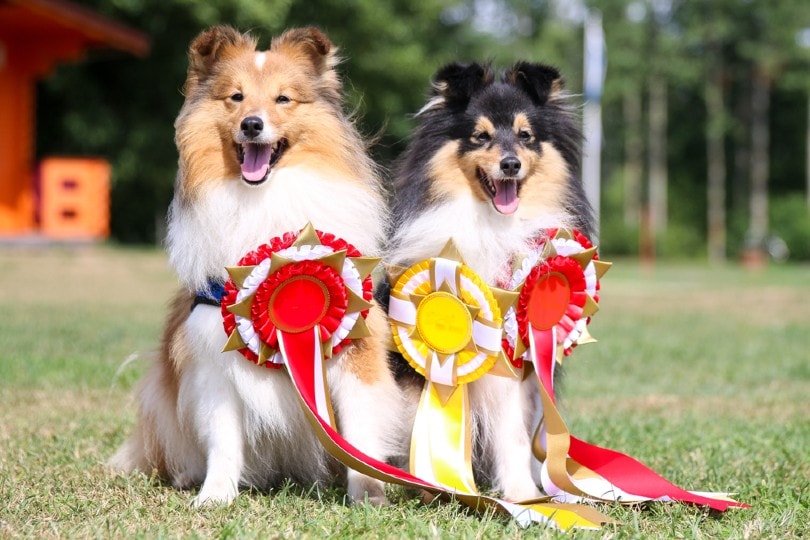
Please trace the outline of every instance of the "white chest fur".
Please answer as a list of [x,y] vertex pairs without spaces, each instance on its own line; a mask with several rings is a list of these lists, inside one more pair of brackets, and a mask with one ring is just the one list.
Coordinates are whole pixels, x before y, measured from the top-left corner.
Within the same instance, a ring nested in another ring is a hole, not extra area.
[[350,242],[365,255],[378,255],[384,229],[384,213],[380,197],[374,191],[361,189],[356,182],[337,180],[303,167],[276,170],[261,186],[249,186],[236,179],[216,183],[193,205],[181,204],[176,197],[171,206],[167,242],[170,263],[175,269],[184,285],[193,290],[204,286],[209,277],[226,278],[224,267],[234,265],[246,254],[273,237],[292,231],[298,231],[310,221],[317,229],[329,232]]
[[490,203],[479,201],[470,196],[457,198],[430,209],[402,227],[395,234],[387,262],[395,265],[406,266],[427,258],[437,256],[448,240],[452,238],[467,265],[473,269],[487,283],[494,284],[514,254],[525,251],[531,241],[539,235],[543,229],[563,226],[570,222],[570,218],[565,214],[525,215],[519,211],[512,215],[502,215],[495,211]]

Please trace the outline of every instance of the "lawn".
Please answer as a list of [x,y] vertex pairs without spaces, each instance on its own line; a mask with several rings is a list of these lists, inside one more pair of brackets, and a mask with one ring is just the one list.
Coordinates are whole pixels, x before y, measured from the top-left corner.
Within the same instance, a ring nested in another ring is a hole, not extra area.
[[[391,488],[392,505],[382,509],[346,506],[341,490],[320,491],[292,485],[270,493],[244,493],[232,507],[194,511],[186,505],[194,494],[176,491],[146,476],[119,477],[108,475],[102,464],[129,431],[134,421],[133,387],[158,339],[165,306],[176,284],[161,251],[84,247],[76,249],[4,248],[0,251],[0,482],[0,537],[319,537],[422,538],[557,537],[562,535],[533,527],[524,531],[503,516],[478,516],[455,504],[423,505],[399,488]],[[712,268],[695,264],[662,264],[645,268],[632,261],[619,261],[603,280],[601,309],[590,328],[599,343],[580,347],[566,361],[562,408],[572,432],[586,440],[629,453],[688,490],[731,491],[753,508],[718,514],[680,504],[656,503],[640,507],[601,506],[602,510],[620,522],[588,537],[627,538],[794,538],[810,534],[810,323],[810,267],[776,265],[755,273],[732,266]]]

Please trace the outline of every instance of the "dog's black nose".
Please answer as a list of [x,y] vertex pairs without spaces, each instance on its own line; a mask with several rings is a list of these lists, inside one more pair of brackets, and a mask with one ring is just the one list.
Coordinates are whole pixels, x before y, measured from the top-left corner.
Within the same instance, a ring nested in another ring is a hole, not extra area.
[[515,156],[507,156],[501,160],[500,164],[500,168],[503,173],[507,176],[515,176],[519,171],[521,167],[521,163],[519,159]]
[[251,116],[243,119],[241,123],[241,130],[243,134],[249,138],[254,138],[260,134],[263,129],[263,122],[261,118],[257,116]]

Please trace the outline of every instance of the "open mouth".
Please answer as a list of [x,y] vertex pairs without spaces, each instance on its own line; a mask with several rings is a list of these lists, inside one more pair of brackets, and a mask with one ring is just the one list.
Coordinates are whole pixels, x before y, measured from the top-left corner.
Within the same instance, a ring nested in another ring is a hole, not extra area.
[[497,211],[503,214],[512,214],[518,209],[519,203],[518,192],[521,186],[521,179],[507,177],[501,178],[493,178],[485,173],[479,166],[476,170],[478,179],[481,184],[492,200],[494,206]]
[[287,146],[287,139],[281,139],[273,144],[261,144],[253,143],[235,144],[238,159],[240,163],[241,174],[244,181],[252,185],[257,185],[263,182],[267,177],[275,164],[277,163]]

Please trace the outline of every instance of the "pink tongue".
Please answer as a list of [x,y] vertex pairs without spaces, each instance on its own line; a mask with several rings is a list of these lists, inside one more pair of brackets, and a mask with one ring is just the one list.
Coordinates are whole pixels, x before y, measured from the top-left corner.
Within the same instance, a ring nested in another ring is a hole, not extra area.
[[495,181],[494,183],[496,191],[495,197],[493,199],[494,206],[501,214],[511,214],[515,212],[519,205],[519,199],[517,193],[517,183],[512,181],[501,182]]
[[247,144],[244,147],[244,158],[241,167],[242,176],[247,180],[253,182],[261,181],[266,176],[269,169],[269,164],[272,154],[272,147],[269,145]]

